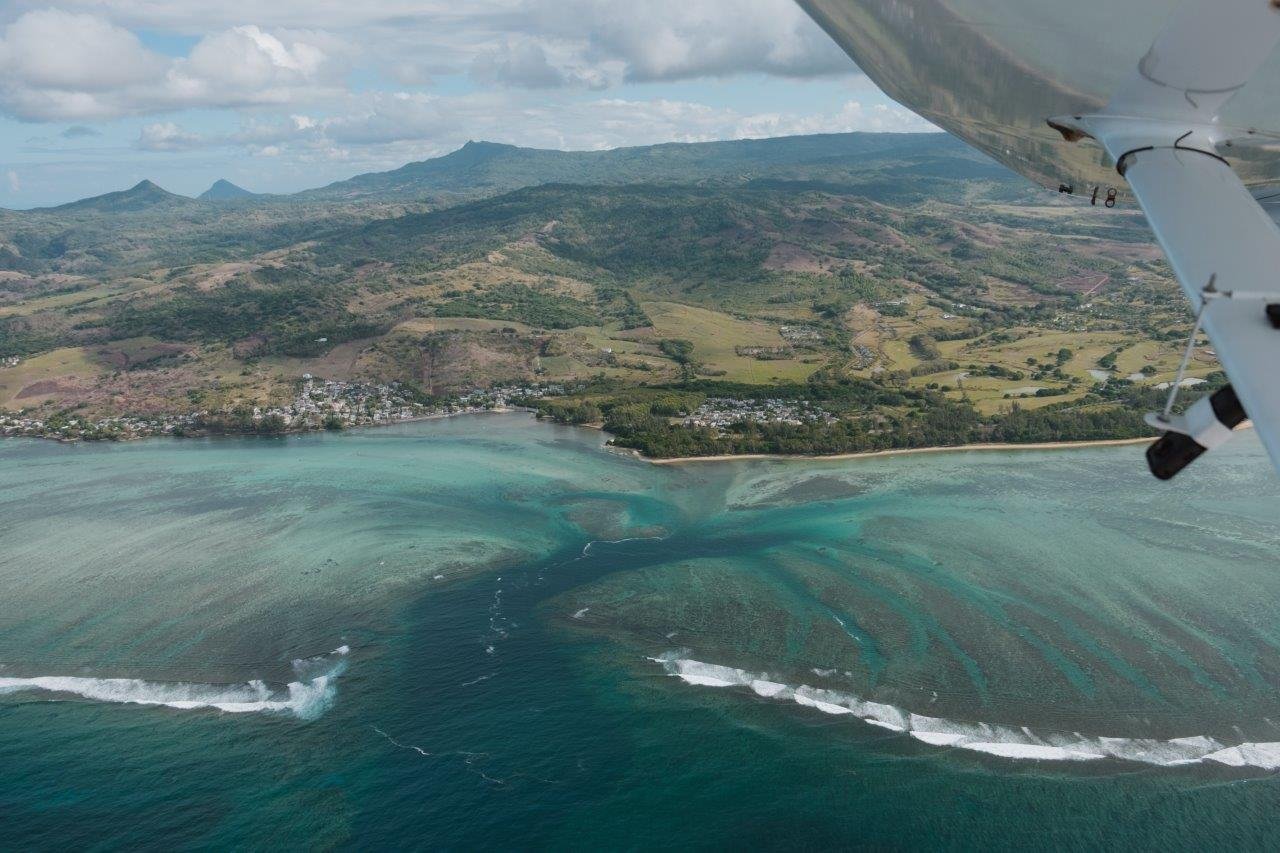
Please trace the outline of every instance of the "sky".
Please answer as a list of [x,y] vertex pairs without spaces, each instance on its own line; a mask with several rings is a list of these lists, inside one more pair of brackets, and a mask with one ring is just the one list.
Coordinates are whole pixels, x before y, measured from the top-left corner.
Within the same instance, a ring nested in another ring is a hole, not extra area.
[[886,98],[791,0],[148,0],[0,0],[0,207],[20,208],[59,203],[128,187],[147,177],[174,192],[196,196],[221,177],[257,192],[290,192],[447,153],[471,139],[570,150],[823,132],[932,130],[929,124]]

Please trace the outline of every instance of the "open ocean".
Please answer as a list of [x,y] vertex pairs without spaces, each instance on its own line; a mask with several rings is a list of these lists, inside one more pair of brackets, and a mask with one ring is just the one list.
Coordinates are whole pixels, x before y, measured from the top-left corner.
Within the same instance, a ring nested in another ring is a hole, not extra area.
[[74,446],[27,440],[0,441],[0,849],[231,848],[315,849],[976,848],[1275,849],[1280,810],[1280,483],[1252,435],[1241,436],[1170,485],[1149,478],[1137,447],[944,454],[847,461],[739,461],[659,467],[603,448],[604,436],[512,414],[466,417],[339,434]]

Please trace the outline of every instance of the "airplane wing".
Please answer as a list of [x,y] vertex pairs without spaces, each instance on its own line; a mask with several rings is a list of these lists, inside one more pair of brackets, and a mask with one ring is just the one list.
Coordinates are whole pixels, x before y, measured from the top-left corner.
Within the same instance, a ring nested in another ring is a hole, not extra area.
[[1180,122],[1214,122],[1230,100],[1256,75],[1280,37],[1280,14],[1273,3],[1263,0],[1195,0],[1178,7],[1129,77],[1123,82],[1106,107],[1106,113],[1168,119]]
[[[1239,131],[1223,126],[1218,117],[1225,106],[1255,75],[1280,41],[1280,8],[1257,0],[1200,0],[1178,8],[1131,75],[1101,113],[1052,119],[1051,125],[1091,136],[1102,144],[1138,200],[1183,289],[1211,340],[1231,382],[1238,419],[1247,413],[1276,466],[1280,466],[1280,325],[1270,318],[1280,313],[1280,229],[1220,154]],[[1232,424],[1212,415],[1213,401],[1202,401],[1200,410],[1181,421],[1165,420],[1169,434],[1148,453],[1153,472],[1167,480],[1202,452],[1229,438]]]
[[[1274,86],[1247,87],[1256,78],[1275,79],[1274,47],[1280,40],[1280,4],[1271,0],[1191,0],[1162,10],[1149,3],[1103,3],[1115,24],[1073,43],[1070,28],[1082,20],[1097,26],[1101,5],[1088,0],[1052,4],[1039,0],[798,0],[892,95],[1029,177],[1045,182],[1059,168],[1073,174],[1085,173],[1095,186],[1127,183],[1144,212],[1233,385],[1188,410],[1185,417],[1159,419],[1166,436],[1147,453],[1154,474],[1167,479],[1200,454],[1225,440],[1248,414],[1276,466],[1280,469],[1280,229],[1233,167],[1244,165],[1253,186],[1280,179],[1275,135],[1235,121],[1261,115],[1274,127],[1280,116]],[[1120,177],[1100,178],[1088,158],[1060,150],[1087,137],[1100,143]],[[1046,143],[1029,125],[1038,109],[1056,105],[1072,105],[1071,113],[1041,112],[1041,121],[1061,134],[1062,143]],[[999,78],[989,95],[964,79],[985,70]],[[874,39],[854,31],[872,26]],[[1089,66],[1090,49],[1097,51],[1096,67]],[[895,41],[896,16],[904,20]],[[910,68],[912,57],[926,70]]]
[[[1271,219],[1224,161],[1209,153],[1165,147],[1129,155],[1125,176],[1146,215],[1183,289],[1197,311],[1203,306],[1202,322],[1239,400],[1275,464],[1280,468],[1280,332],[1268,317],[1268,305],[1280,305],[1280,227]],[[1199,445],[1208,449],[1218,442],[1201,438]],[[1204,290],[1211,281],[1215,283],[1207,301]]]
[[1230,407],[1209,399],[1183,419],[1158,418],[1151,423],[1166,425],[1165,436],[1147,454],[1154,474],[1168,480],[1205,451],[1230,438],[1230,431],[1247,413],[1277,468],[1280,462],[1280,320],[1280,281],[1280,229],[1220,154],[1240,131],[1222,126],[1218,115],[1259,70],[1280,41],[1280,8],[1254,0],[1198,0],[1178,8],[1129,78],[1100,113],[1051,120],[1051,126],[1091,136],[1101,143],[1134,194],[1178,278],[1231,381]]

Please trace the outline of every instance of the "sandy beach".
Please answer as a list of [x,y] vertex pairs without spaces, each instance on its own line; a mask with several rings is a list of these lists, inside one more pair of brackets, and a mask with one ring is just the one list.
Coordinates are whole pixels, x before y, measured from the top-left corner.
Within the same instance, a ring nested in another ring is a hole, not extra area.
[[1155,436],[1142,438],[1067,442],[1008,444],[996,443],[915,448],[905,448],[827,455],[761,454],[728,455],[655,459],[636,454],[641,458],[654,464],[664,465],[745,460],[816,461],[834,461],[918,454],[987,451],[1001,451],[1066,450],[1083,448],[1147,444],[1156,441]]

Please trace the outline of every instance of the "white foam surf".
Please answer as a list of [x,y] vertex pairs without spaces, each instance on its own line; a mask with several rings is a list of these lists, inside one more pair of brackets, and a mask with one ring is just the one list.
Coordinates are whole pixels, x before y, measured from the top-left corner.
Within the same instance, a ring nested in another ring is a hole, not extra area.
[[600,544],[613,545],[639,541],[662,541],[669,537],[666,536],[638,536],[612,540],[594,540],[587,543],[584,547],[581,556],[585,557],[589,556],[593,547]]
[[1092,761],[1112,759],[1166,767],[1205,763],[1271,771],[1280,770],[1280,741],[1228,745],[1205,735],[1162,740],[1158,739],[1089,736],[1078,733],[1034,732],[1026,727],[958,721],[916,714],[891,705],[865,700],[848,693],[803,685],[794,686],[772,679],[769,675],[693,660],[686,650],[651,658],[670,675],[694,686],[749,689],[758,696],[797,704],[834,716],[853,716],[870,725],[906,735],[925,744],[977,752],[1012,760],[1061,761]]
[[315,720],[332,705],[336,695],[335,680],[345,669],[349,647],[344,645],[323,657],[294,661],[294,669],[299,678],[276,690],[260,679],[238,684],[219,684],[180,682],[156,682],[139,679],[66,676],[0,677],[0,695],[31,691],[67,696],[76,696],[93,701],[163,707],[184,711],[205,709],[233,713],[269,713],[290,714],[302,720]]

